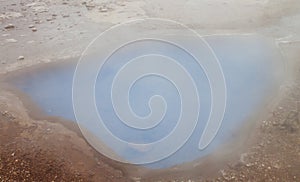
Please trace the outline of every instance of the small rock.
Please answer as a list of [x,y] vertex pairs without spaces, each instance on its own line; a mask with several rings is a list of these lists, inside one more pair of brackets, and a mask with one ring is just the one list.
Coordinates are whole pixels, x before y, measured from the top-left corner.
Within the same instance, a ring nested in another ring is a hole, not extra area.
[[26,58],[24,56],[20,56],[16,59],[19,60],[24,60]]
[[33,29],[32,27],[32,31],[35,32],[37,31],[37,28],[34,27]]
[[88,171],[89,176],[95,176],[95,172],[92,171]]
[[50,10],[45,6],[33,6],[32,8],[34,12],[38,13],[42,13],[47,12]]
[[260,142],[259,145],[260,147],[264,147],[265,143],[264,145],[264,142]]
[[16,27],[12,24],[9,24],[4,27],[6,29],[12,29]]
[[103,13],[108,11],[108,9],[106,8],[100,8],[100,12],[102,12]]
[[28,4],[24,5],[27,7],[37,6],[36,5],[37,3],[30,3]]
[[31,24],[31,25],[28,26],[28,28],[34,28],[35,26]]
[[65,14],[61,16],[64,18],[69,17],[71,15]]
[[222,176],[225,180],[229,180],[230,178],[230,176],[223,170],[219,171],[221,172]]
[[250,167],[254,165],[255,164],[249,163],[248,164],[247,162],[246,167]]
[[135,182],[140,182],[141,178],[139,177],[132,177],[132,180]]
[[45,20],[48,21],[52,21],[53,20],[52,17],[49,17]]
[[114,173],[114,176],[117,178],[121,178],[123,175],[122,171],[118,170],[117,169]]
[[281,168],[280,167],[280,165],[278,164],[274,164],[273,167],[277,169]]
[[41,20],[37,21],[35,21],[35,24],[40,24],[44,22]]
[[94,4],[89,4],[85,3],[85,5],[88,10],[91,10],[96,7],[95,6]]
[[6,39],[6,42],[9,43],[14,43],[19,42],[15,39]]
[[15,153],[12,153],[11,156],[15,156]]

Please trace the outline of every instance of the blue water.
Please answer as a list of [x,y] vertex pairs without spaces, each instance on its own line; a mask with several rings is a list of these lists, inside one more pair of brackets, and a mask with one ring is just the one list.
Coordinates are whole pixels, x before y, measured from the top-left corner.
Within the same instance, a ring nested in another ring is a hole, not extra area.
[[[220,61],[224,73],[227,89],[227,105],[222,125],[217,135],[211,144],[204,150],[198,150],[199,139],[204,129],[205,123],[208,119],[211,105],[211,94],[208,80],[203,70],[183,52],[177,51],[173,48],[159,43],[145,42],[133,53],[128,54],[128,58],[139,54],[141,50],[151,50],[156,53],[170,56],[179,61],[190,73],[198,88],[201,107],[200,111],[199,120],[194,133],[185,145],[173,155],[163,160],[150,164],[146,165],[151,168],[164,168],[190,161],[198,159],[212,152],[220,145],[230,141],[230,139],[244,122],[255,122],[248,119],[258,114],[261,108],[275,92],[279,87],[284,74],[284,66],[279,51],[271,40],[257,36],[212,36],[206,38],[207,42],[211,45]],[[117,116],[114,112],[109,93],[110,86],[108,86],[116,72],[124,63],[124,57],[120,57],[123,51],[128,52],[134,48],[127,47],[129,50],[121,50],[120,56],[116,53],[112,59],[113,64],[104,65],[103,70],[98,76],[96,84],[96,102],[99,113],[103,118],[107,127],[117,136],[123,140],[136,143],[146,143],[156,141],[164,137],[171,132],[175,125],[180,112],[180,99],[177,91],[174,85],[164,78],[159,78],[155,76],[149,76],[137,81],[130,91],[129,95],[133,111],[140,116],[147,116],[150,111],[147,104],[152,95],[161,95],[165,100],[168,106],[164,117],[157,127],[147,130],[141,130],[130,128],[119,120]],[[76,63],[74,60],[74,64],[68,64],[61,66],[54,66],[48,69],[40,69],[17,78],[13,80],[13,84],[19,89],[24,92],[48,114],[52,116],[59,116],[69,120],[75,121],[72,103],[72,84]],[[121,155],[130,159],[136,155],[134,152],[128,149]],[[94,126],[84,126],[95,134]],[[105,143],[109,146],[111,143]]]

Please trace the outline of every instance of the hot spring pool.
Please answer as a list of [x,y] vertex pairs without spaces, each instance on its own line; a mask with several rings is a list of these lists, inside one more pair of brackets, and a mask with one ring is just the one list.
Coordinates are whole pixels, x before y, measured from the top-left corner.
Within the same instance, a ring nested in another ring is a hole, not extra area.
[[[208,79],[201,67],[197,66],[194,62],[189,60],[183,53],[174,51],[173,48],[166,48],[163,44],[150,42],[143,42],[143,46],[137,46],[141,49],[148,49],[177,58],[182,58],[180,64],[184,65],[194,80],[197,87],[201,105],[197,124],[195,130],[187,142],[177,152],[165,159],[145,166],[152,168],[166,168],[174,165],[192,161],[199,159],[213,152],[220,146],[229,142],[234,135],[245,122],[256,122],[250,119],[257,115],[264,105],[272,99],[279,87],[283,78],[284,72],[284,65],[279,51],[272,40],[260,36],[250,35],[241,36],[237,35],[235,36],[210,36],[205,38],[206,40],[214,50],[219,60],[225,77],[227,92],[226,108],[223,121],[220,129],[217,135],[209,146],[203,150],[198,149],[199,140],[209,116],[211,104],[211,93]],[[112,87],[108,84],[111,83],[116,72],[125,62],[120,61],[115,64],[104,65],[104,71],[99,74],[95,86],[95,98],[99,113],[103,118],[107,127],[114,135],[123,140],[135,143],[145,143],[154,142],[168,135],[176,125],[176,121],[180,114],[180,97],[174,85],[165,78],[152,75],[146,76],[136,81],[129,93],[132,109],[138,116],[145,117],[151,112],[148,106],[149,99],[154,95],[159,95],[165,99],[167,106],[165,114],[161,122],[154,128],[147,130],[134,129],[121,122],[119,118],[115,113],[108,91]],[[17,88],[25,93],[40,107],[49,115],[54,116],[58,116],[72,121],[76,121],[74,114],[72,102],[72,87],[73,77],[76,66],[76,60],[72,63],[61,66],[53,66],[48,69],[38,69],[32,72],[28,72],[22,76],[15,78],[11,81]],[[118,155],[129,160],[140,155],[130,148],[124,148]],[[97,136],[97,131],[94,126],[88,122],[84,125],[93,135]],[[120,55],[116,54],[113,61],[125,59]],[[109,139],[103,140],[106,145],[113,148]]]

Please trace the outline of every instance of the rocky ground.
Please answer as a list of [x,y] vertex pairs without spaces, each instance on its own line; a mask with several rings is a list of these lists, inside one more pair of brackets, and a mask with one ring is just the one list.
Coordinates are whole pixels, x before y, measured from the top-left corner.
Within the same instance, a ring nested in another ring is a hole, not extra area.
[[222,0],[185,1],[159,0],[148,1],[136,0],[80,0],[76,1],[66,0],[0,0],[0,69],[1,77],[20,69],[43,63],[58,61],[74,57],[78,57],[91,40],[102,31],[117,23],[137,18],[152,17],[166,18],[179,21],[205,35],[216,34],[256,33],[272,37],[276,40],[286,62],[288,75],[286,84],[282,86],[282,93],[272,110],[267,113],[265,119],[257,121],[257,126],[254,131],[256,136],[251,145],[240,154],[239,159],[228,162],[225,167],[220,167],[215,174],[204,176],[197,172],[179,171],[169,171],[165,173],[154,173],[150,175],[138,171],[134,168],[116,163],[95,152],[85,141],[76,130],[75,126],[67,126],[53,118],[42,120],[33,119],[29,116],[26,108],[18,96],[9,91],[4,85],[0,83],[0,181],[300,181],[300,81],[300,2],[296,0],[275,1],[261,0],[254,1]]

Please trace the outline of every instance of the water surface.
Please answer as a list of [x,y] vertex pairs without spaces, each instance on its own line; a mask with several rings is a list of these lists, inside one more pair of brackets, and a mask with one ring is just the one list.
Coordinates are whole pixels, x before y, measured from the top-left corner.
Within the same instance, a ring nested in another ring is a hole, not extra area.
[[[146,166],[153,168],[164,168],[198,159],[207,155],[217,149],[217,147],[227,143],[245,122],[256,122],[249,118],[254,118],[269,100],[274,96],[280,85],[283,75],[284,68],[279,51],[273,42],[269,39],[257,36],[213,36],[205,38],[214,50],[219,60],[224,73],[227,89],[227,105],[222,125],[217,135],[211,144],[204,150],[199,150],[198,145],[199,139],[209,116],[211,101],[211,94],[208,79],[201,67],[200,67],[182,52],[166,47],[162,44],[156,44],[144,42],[135,52],[124,50],[122,51],[129,52],[128,57],[133,56],[141,51],[145,49],[152,50],[165,55],[171,56],[185,66],[193,78],[197,86],[201,106],[199,120],[194,133],[185,145],[173,155],[163,160]],[[176,121],[179,116],[180,110],[180,100],[179,95],[174,85],[164,78],[160,78],[153,76],[148,76],[138,80],[130,91],[131,105],[135,113],[140,116],[147,116],[150,111],[147,104],[152,95],[161,95],[165,100],[168,106],[164,117],[161,123],[155,128],[148,130],[140,130],[131,128],[121,122],[115,113],[112,104],[111,99],[108,94],[113,77],[117,71],[123,65],[122,60],[126,60],[117,54],[111,59],[116,64],[110,64],[104,65],[103,70],[98,76],[95,88],[97,92],[95,96],[99,113],[103,118],[107,127],[115,135],[123,140],[136,143],[143,143],[154,142],[166,136],[176,125]],[[48,69],[44,69],[36,70],[23,76],[16,78],[12,81],[15,86],[26,94],[49,115],[62,117],[72,121],[76,120],[74,114],[72,104],[72,86],[73,76],[76,65],[76,60],[72,63],[61,66],[54,66]],[[129,159],[138,155],[129,149],[122,152],[121,156]],[[97,136],[97,131],[87,123],[85,127]],[[110,146],[108,138],[106,145]]]

